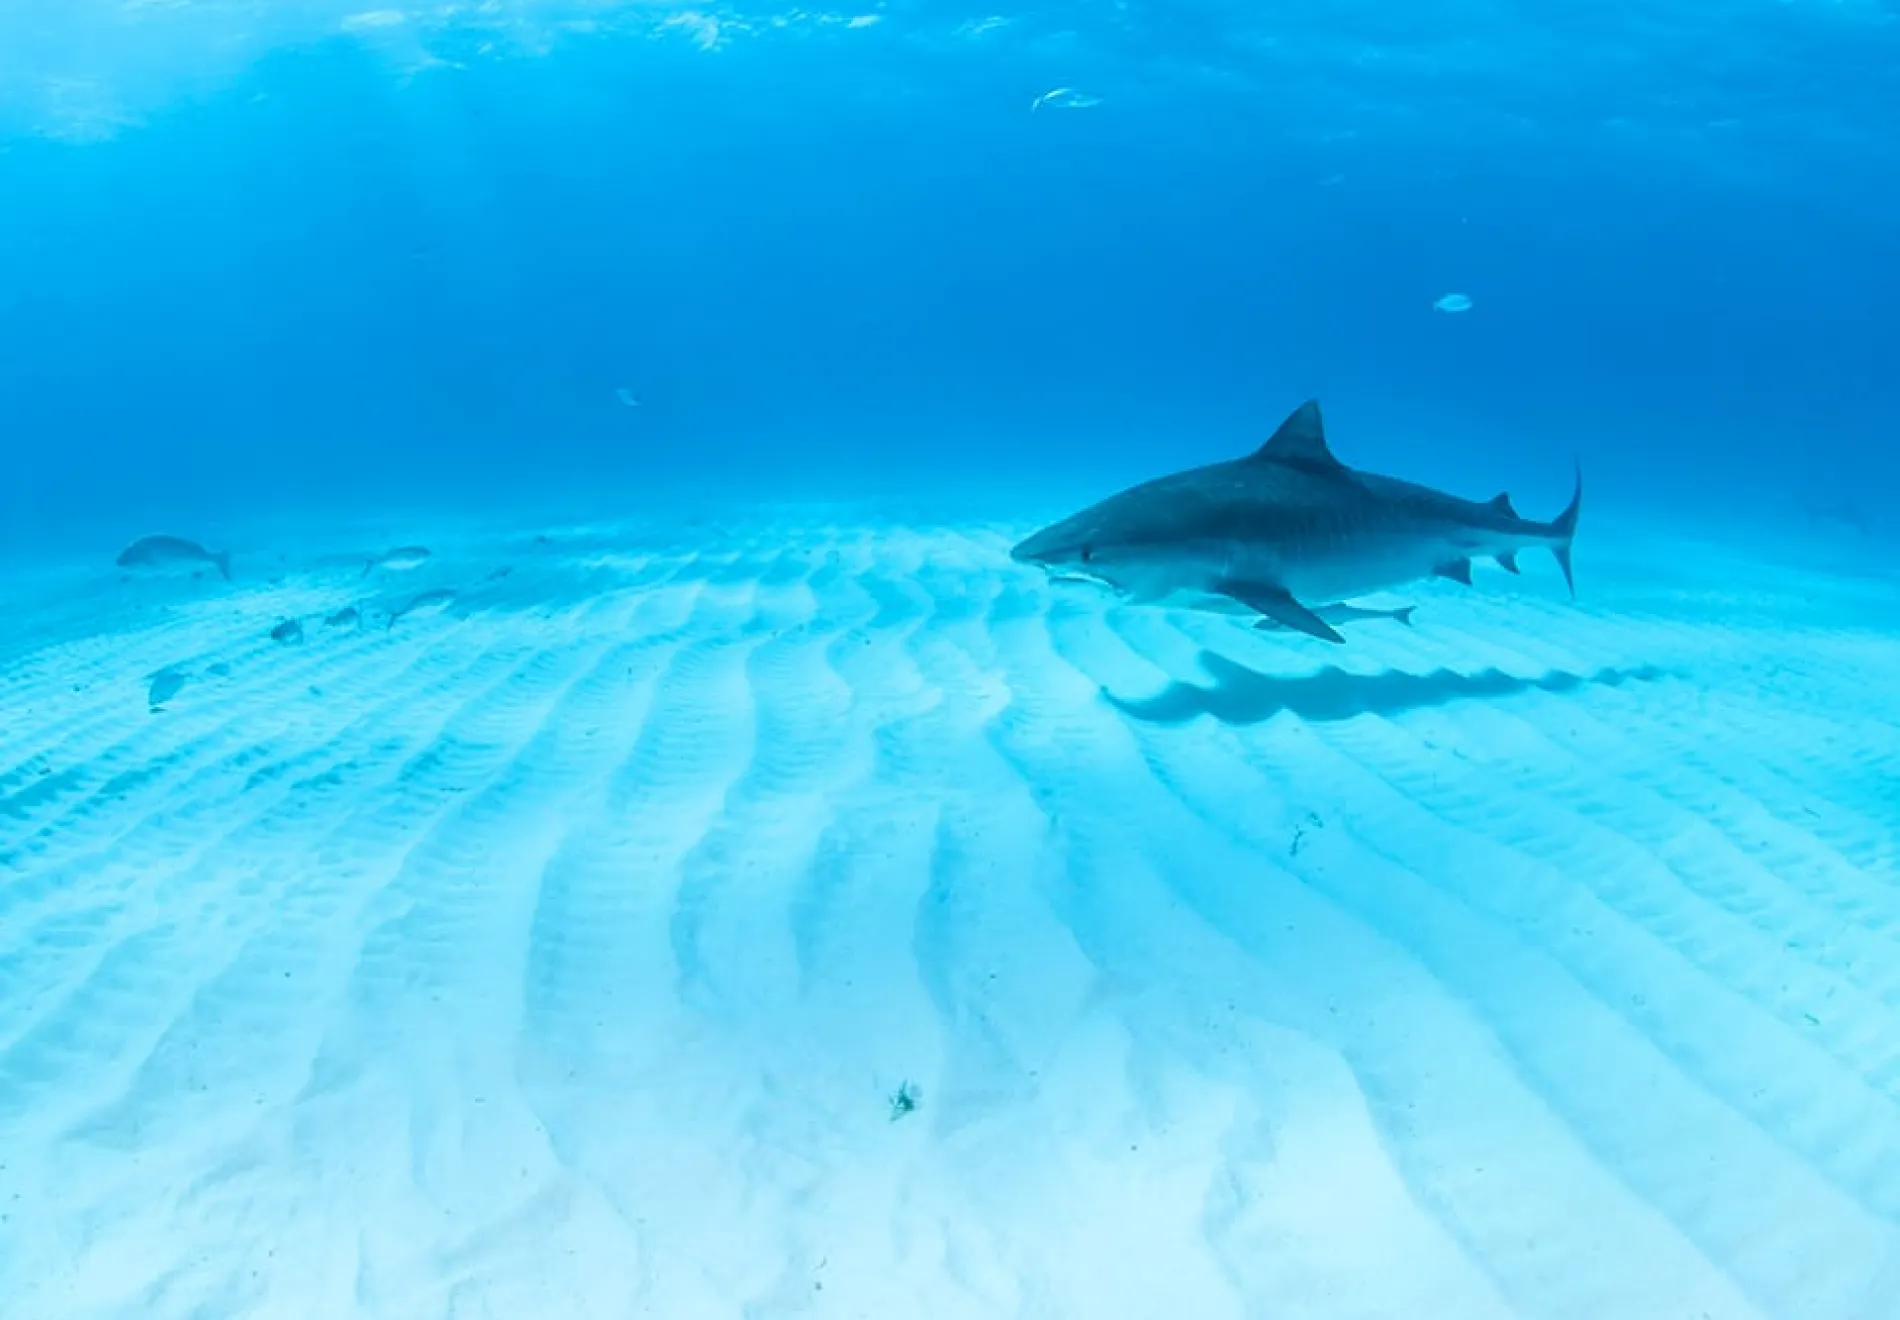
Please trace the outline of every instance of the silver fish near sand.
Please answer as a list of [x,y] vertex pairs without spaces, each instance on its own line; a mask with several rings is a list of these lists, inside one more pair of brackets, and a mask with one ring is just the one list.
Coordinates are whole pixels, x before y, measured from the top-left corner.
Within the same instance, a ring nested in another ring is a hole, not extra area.
[[1345,639],[1314,609],[1435,575],[1469,584],[1473,558],[1489,558],[1515,574],[1517,552],[1534,547],[1551,551],[1572,590],[1571,550],[1581,497],[1581,472],[1568,508],[1549,523],[1520,518],[1506,494],[1478,503],[1388,476],[1349,468],[1329,450],[1316,400],[1298,408],[1260,449],[1247,457],[1165,476],[1131,488],[1031,535],[1013,548],[1010,557],[1059,575],[1095,578],[1135,603],[1175,604],[1227,612],[1237,608],[1334,644]]
[[357,625],[360,621],[360,612],[356,606],[347,606],[327,616],[324,621],[327,627],[341,627]]
[[366,577],[372,572],[381,569],[392,571],[409,571],[419,567],[431,558],[431,550],[421,546],[402,546],[368,559],[361,575]]
[[[1385,620],[1411,626],[1416,605],[1391,608],[1363,607],[1344,602],[1314,606],[1312,611],[1317,617],[1336,628],[1348,624]],[[1203,606],[1207,611],[1234,615],[1246,615],[1255,613],[1251,608],[1235,600],[1223,598],[1206,600]],[[1113,588],[1101,580],[1063,572],[1050,572],[1050,581],[1084,584],[1112,592]],[[1266,616],[1257,616],[1253,626],[1264,631],[1292,631],[1286,625]]]
[[[1416,605],[1391,608],[1362,607],[1349,603],[1315,605],[1312,613],[1335,627],[1361,622],[1387,620],[1411,626]],[[1115,590],[1109,583],[1093,577],[1060,569],[1051,569],[1048,574],[1050,581],[1085,585],[1114,594]],[[1210,612],[1238,615],[1250,615],[1255,612],[1251,608],[1231,599],[1222,598],[1205,601],[1203,607]],[[1266,616],[1257,616],[1254,626],[1262,630],[1286,630],[1286,626]]]
[[281,644],[293,644],[303,642],[304,632],[301,622],[296,619],[289,619],[281,622],[273,628],[270,634],[271,639]]
[[385,628],[392,628],[397,620],[415,614],[435,612],[445,608],[454,602],[456,594],[452,589],[440,588],[421,593],[391,611]]
[[162,534],[141,538],[122,551],[115,561],[118,566],[130,568],[161,568],[187,564],[209,564],[216,567],[224,580],[231,580],[229,552],[212,552],[195,542]]
[[[1325,622],[1336,627],[1359,622],[1388,620],[1412,627],[1412,616],[1416,609],[1415,605],[1392,608],[1366,608],[1347,603],[1317,605],[1312,612]],[[1283,630],[1287,626],[1263,615],[1255,623],[1255,627],[1264,630]]]
[[184,687],[186,682],[186,675],[170,666],[151,675],[148,690],[148,708],[155,713]]

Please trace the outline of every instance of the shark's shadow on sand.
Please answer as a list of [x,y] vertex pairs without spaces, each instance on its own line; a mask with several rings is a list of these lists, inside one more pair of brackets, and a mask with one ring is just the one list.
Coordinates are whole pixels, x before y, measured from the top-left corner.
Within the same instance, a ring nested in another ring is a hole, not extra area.
[[1103,698],[1123,713],[1146,722],[1175,725],[1207,714],[1227,725],[1255,725],[1285,711],[1315,722],[1343,721],[1367,713],[1385,716],[1468,700],[1504,697],[1534,691],[1561,693],[1592,687],[1656,681],[1671,676],[1658,667],[1602,668],[1587,674],[1556,671],[1523,678],[1491,668],[1466,675],[1441,668],[1424,674],[1390,671],[1370,675],[1350,673],[1332,665],[1308,675],[1280,676],[1259,673],[1214,652],[1202,651],[1198,661],[1213,681],[1207,684],[1176,681],[1152,697],[1126,700],[1103,688]]

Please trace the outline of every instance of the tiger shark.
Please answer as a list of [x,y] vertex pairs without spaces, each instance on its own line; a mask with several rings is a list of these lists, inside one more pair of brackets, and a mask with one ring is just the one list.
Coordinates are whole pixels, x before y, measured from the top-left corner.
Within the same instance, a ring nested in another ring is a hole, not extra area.
[[1171,474],[1132,487],[1034,533],[1011,549],[1012,560],[1040,566],[1054,578],[1088,578],[1134,603],[1177,605],[1255,616],[1258,628],[1279,625],[1336,644],[1345,640],[1324,616],[1341,601],[1433,576],[1470,584],[1472,559],[1488,558],[1515,574],[1520,550],[1538,547],[1552,552],[1574,597],[1571,550],[1581,497],[1581,467],[1569,507],[1548,523],[1521,518],[1506,493],[1478,503],[1396,478],[1349,467],[1333,456],[1316,399],[1297,408],[1260,448],[1246,457]]

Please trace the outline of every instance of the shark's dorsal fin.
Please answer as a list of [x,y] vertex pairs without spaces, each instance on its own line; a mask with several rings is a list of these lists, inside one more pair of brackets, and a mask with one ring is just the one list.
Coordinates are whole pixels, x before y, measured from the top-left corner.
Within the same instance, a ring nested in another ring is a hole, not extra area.
[[1257,461],[1274,461],[1321,468],[1338,468],[1343,466],[1331,452],[1326,442],[1321,414],[1317,400],[1309,399],[1291,414],[1274,433],[1251,457]]
[[1496,511],[1515,517],[1519,516],[1512,504],[1508,493],[1501,493],[1490,501],[1488,507]]

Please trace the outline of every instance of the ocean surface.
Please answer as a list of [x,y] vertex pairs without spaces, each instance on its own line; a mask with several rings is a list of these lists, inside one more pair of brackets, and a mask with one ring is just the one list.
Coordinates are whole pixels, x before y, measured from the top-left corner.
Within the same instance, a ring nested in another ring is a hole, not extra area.
[[[9,0],[0,10],[0,1320],[918,1317],[922,1320],[1900,1320],[1900,11],[1891,0],[1109,2],[769,9],[645,0]],[[1029,532],[1142,480],[1250,454],[1307,398],[1343,462],[1550,520],[1584,474],[1573,593],[1542,550],[1372,592],[1342,645],[1057,579],[1009,553]],[[168,564],[121,552],[161,533],[204,549]]]

